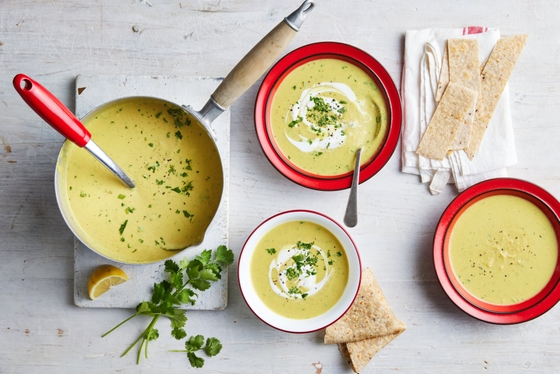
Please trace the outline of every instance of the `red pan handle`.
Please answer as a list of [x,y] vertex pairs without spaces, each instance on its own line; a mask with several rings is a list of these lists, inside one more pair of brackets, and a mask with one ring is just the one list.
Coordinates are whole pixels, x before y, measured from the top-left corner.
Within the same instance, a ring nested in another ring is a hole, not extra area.
[[40,84],[24,74],[19,74],[14,77],[13,82],[14,87],[26,103],[44,120],[66,138],[80,147],[84,147],[88,143],[91,138],[91,134],[68,108],[50,92]]

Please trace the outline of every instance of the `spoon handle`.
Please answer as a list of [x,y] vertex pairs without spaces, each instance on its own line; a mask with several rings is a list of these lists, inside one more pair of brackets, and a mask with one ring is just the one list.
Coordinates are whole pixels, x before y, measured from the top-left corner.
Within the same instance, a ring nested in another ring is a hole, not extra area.
[[46,122],[66,138],[82,148],[84,147],[100,161],[126,185],[130,188],[135,188],[135,184],[129,176],[104,152],[91,140],[91,134],[74,114],[57,98],[53,94],[40,84],[31,78],[23,74],[19,74],[14,77],[13,82],[14,87],[26,103]]
[[344,218],[344,222],[346,226],[351,227],[356,227],[358,220],[358,210],[357,206],[358,194],[357,195],[358,190],[360,170],[360,163],[362,148],[359,148],[356,153],[355,167],[347,206]]
[[220,107],[225,110],[263,75],[280,55],[296,34],[308,13],[312,10],[315,4],[312,0],[305,0],[299,8],[281,22],[271,31],[254,47],[245,56],[233,69],[226,77],[211,96]]
[[13,83],[14,87],[23,99],[41,118],[62,135],[80,147],[84,147],[91,138],[91,134],[67,107],[49,91],[40,84],[31,78],[23,74],[19,74],[14,77]]

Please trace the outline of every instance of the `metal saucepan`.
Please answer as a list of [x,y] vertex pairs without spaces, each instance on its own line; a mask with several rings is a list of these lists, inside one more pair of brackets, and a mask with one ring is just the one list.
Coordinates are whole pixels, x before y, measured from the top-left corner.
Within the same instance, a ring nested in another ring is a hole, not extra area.
[[[161,126],[160,120],[170,124],[166,134],[159,138],[178,138],[182,141],[172,155],[166,149],[165,164],[153,159],[153,155],[158,146],[158,138],[151,142],[146,132],[144,139],[150,148],[141,151],[118,141],[113,145],[103,144],[103,148],[134,180],[136,188],[115,171],[117,165],[105,165],[122,179],[120,181],[98,162],[92,163],[89,155],[75,146],[83,147],[89,140],[89,132],[80,130],[81,122],[55,98],[39,84],[28,77],[20,74],[14,78],[14,87],[22,97],[41,117],[70,140],[65,142],[59,155],[55,179],[55,186],[58,204],[66,223],[79,240],[92,250],[107,258],[121,263],[140,264],[157,262],[174,255],[179,251],[202,242],[207,229],[218,209],[223,191],[224,179],[221,158],[210,128],[211,123],[260,78],[279,56],[298,31],[314,4],[313,0],[306,0],[297,10],[287,17],[260,41],[232,70],[213,93],[205,105],[198,111],[157,98],[147,97],[132,97],[115,100],[100,106],[85,116],[81,121],[87,124],[102,121],[105,127],[124,108],[137,107],[139,112],[146,113],[145,122],[158,131]],[[188,199],[170,201],[168,207],[144,214],[140,220],[135,215],[136,206],[130,205],[134,198],[137,203],[147,196],[143,186],[146,179],[162,187],[152,195],[188,196]],[[88,191],[73,189],[74,180],[79,180],[76,170],[87,167],[87,175],[94,175],[92,182],[103,186],[103,196],[90,196]],[[108,195],[122,211],[130,214],[125,221],[113,222],[101,203],[97,204],[93,199],[104,200]],[[165,233],[171,226],[164,218],[166,213],[169,217],[173,214],[187,221],[175,231],[182,231],[177,240],[165,240]],[[125,133],[137,125],[128,122],[129,118],[122,117],[126,127],[93,135],[103,143],[103,137],[126,138]],[[83,218],[81,203],[99,208],[98,217],[107,217],[104,223],[93,225],[93,219]],[[168,185],[163,175],[159,180],[155,170],[163,170],[167,176],[187,176],[182,184]],[[158,231],[156,239],[146,244],[142,238],[145,234],[141,219],[145,221],[150,230]],[[188,205],[194,198],[202,205],[199,214],[193,215]],[[69,136],[66,124],[61,127],[60,122],[77,126],[80,135]],[[143,159],[142,164],[133,165],[127,157],[132,154]],[[187,175],[198,178],[194,189]],[[196,166],[191,168],[190,158],[196,156]],[[42,100],[52,101],[47,105],[35,105]],[[64,109],[51,111],[52,106]],[[111,245],[116,241],[127,244]],[[159,220],[160,224],[150,224]]]

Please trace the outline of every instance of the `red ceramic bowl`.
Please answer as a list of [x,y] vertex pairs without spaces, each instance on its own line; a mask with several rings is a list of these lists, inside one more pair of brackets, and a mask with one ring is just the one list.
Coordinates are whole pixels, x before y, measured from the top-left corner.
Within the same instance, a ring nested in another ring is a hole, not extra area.
[[450,299],[462,310],[473,317],[483,321],[498,324],[513,324],[527,321],[536,318],[551,309],[560,299],[560,261],[557,261],[555,269],[550,279],[544,288],[532,298],[516,304],[498,305],[485,302],[471,295],[461,284],[456,277],[451,266],[449,255],[449,239],[454,226],[461,214],[467,210],[475,203],[487,197],[498,195],[511,195],[525,199],[539,208],[550,221],[555,231],[559,246],[558,250],[560,254],[560,203],[551,195],[540,187],[525,181],[508,178],[498,178],[479,183],[466,190],[454,199],[446,209],[440,219],[434,236],[433,257],[436,274],[442,287]]
[[268,159],[279,172],[292,181],[306,187],[319,190],[338,190],[349,188],[351,184],[352,172],[334,176],[325,176],[313,175],[298,168],[285,157],[276,145],[273,139],[269,121],[270,113],[270,105],[277,89],[281,82],[291,71],[304,64],[314,60],[328,58],[339,59],[359,67],[371,77],[383,93],[388,113],[388,129],[384,140],[376,154],[361,167],[360,183],[364,182],[381,170],[391,157],[396,147],[400,133],[402,118],[402,109],[399,95],[394,82],[380,63],[364,51],[349,45],[335,42],[322,42],[304,46],[293,51],[277,62],[265,77],[257,94],[255,109],[255,122],[257,135],[262,148]]

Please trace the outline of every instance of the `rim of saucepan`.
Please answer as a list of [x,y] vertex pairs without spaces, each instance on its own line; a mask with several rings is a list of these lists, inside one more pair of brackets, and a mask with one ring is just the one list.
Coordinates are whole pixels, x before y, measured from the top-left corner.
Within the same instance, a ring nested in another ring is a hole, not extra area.
[[560,254],[560,203],[549,193],[543,189],[527,181],[511,178],[497,178],[481,182],[469,188],[460,194],[451,202],[443,213],[439,221],[434,235],[433,258],[436,275],[444,291],[454,304],[465,313],[479,320],[495,324],[513,324],[525,322],[538,317],[550,310],[560,299],[560,256],[557,261],[556,267],[547,285],[535,296],[518,304],[504,305],[496,305],[485,302],[473,296],[461,286],[452,271],[448,255],[448,240],[455,223],[463,212],[476,202],[487,197],[498,195],[511,195],[523,198],[540,208],[550,221],[555,231],[558,242],[558,250]]
[[282,81],[291,71],[305,63],[322,58],[335,58],[349,62],[365,71],[376,83],[384,95],[388,116],[388,128],[384,140],[379,149],[369,161],[361,167],[360,176],[360,183],[367,181],[381,170],[390,159],[396,148],[401,129],[402,115],[402,108],[399,94],[393,80],[383,66],[374,58],[364,51],[348,44],[336,42],[321,42],[303,46],[291,52],[278,61],[265,76],[257,94],[255,108],[255,126],[260,145],[269,161],[282,175],[300,185],[309,188],[319,190],[339,190],[351,187],[352,172],[334,176],[317,176],[299,169],[284,157],[271,138],[268,119],[269,105],[276,90]]
[[[290,210],[273,215],[258,225],[248,237],[240,253],[238,263],[238,282],[242,296],[250,310],[264,323],[280,331],[292,333],[309,333],[323,329],[332,324],[342,317],[351,306],[357,296],[361,281],[361,262],[358,250],[351,237],[343,227],[331,218],[319,212],[308,210]],[[281,223],[303,220],[321,225],[334,234],[344,247],[348,257],[349,267],[349,277],[348,282],[341,298],[333,307],[321,315],[313,318],[297,320],[281,316],[272,311],[263,303],[255,292],[251,279],[250,268],[251,257],[257,244],[266,233]]]
[[[64,150],[69,140],[65,140],[59,152],[56,164],[54,181],[55,183],[55,195],[59,209],[65,222],[76,238],[94,252],[105,258],[118,263],[133,265],[142,265],[158,263],[163,261],[193,246],[199,245],[204,239],[208,226],[207,226],[200,243],[194,243],[190,246],[178,251],[174,251],[171,256],[153,261],[140,263],[136,262],[113,258],[97,250],[95,244],[82,234],[83,231],[75,221],[71,219],[71,211],[68,205],[64,203],[61,180],[62,176],[59,167],[62,163],[62,159],[65,157]],[[141,100],[153,100],[168,104],[180,108],[193,117],[205,131],[215,146],[220,159],[218,160],[222,169],[222,191],[218,205],[213,217],[209,224],[211,225],[222,203],[223,189],[225,185],[225,176],[223,172],[223,162],[213,134],[203,123],[199,121],[189,108],[164,99],[148,96],[129,96],[108,101],[98,106],[89,112],[79,120],[83,123],[86,122],[91,118],[108,107],[123,102]]]

